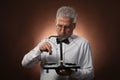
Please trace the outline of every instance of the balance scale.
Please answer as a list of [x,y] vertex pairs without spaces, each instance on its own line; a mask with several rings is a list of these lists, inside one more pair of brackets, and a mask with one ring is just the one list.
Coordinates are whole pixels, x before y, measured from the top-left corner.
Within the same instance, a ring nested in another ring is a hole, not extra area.
[[[63,75],[58,71],[63,70],[71,70],[71,69],[77,72],[77,69],[81,67],[80,66],[74,63],[63,63],[64,59],[63,61],[63,54],[62,45],[62,41],[60,36],[51,36],[48,38],[54,37],[58,38],[60,42],[60,63],[59,64],[55,63],[45,63],[45,66],[44,64],[43,69],[45,69],[48,74],[49,72],[49,70],[52,69],[56,70],[56,73],[59,75]],[[52,53],[49,54],[52,55]]]

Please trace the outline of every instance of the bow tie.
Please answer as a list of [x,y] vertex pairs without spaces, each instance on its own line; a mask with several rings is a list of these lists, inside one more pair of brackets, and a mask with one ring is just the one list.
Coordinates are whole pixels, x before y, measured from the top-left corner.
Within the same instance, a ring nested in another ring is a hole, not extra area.
[[[70,43],[68,39],[65,39],[61,41],[61,42],[67,43],[65,44],[69,44]],[[58,45],[60,42],[60,39],[57,38],[56,40]]]

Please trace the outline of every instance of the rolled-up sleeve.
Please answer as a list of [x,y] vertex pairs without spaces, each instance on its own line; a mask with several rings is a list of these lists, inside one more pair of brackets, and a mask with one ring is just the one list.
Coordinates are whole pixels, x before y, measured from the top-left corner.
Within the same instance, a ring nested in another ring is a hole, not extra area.
[[22,62],[22,66],[29,68],[33,67],[34,65],[40,61],[41,57],[40,58],[41,54],[40,56],[41,52],[42,51],[40,51],[38,46],[36,46],[36,47],[26,54],[23,58]]
[[43,40],[34,48],[26,54],[25,55],[23,58],[22,62],[22,66],[29,68],[33,67],[34,66],[40,61],[41,61],[41,53],[42,53],[39,49],[39,47],[47,40],[45,39]]

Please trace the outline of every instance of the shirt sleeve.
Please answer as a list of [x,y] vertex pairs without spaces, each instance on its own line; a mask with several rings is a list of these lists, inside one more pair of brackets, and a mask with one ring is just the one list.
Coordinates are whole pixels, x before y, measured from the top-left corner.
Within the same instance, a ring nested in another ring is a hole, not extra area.
[[84,43],[82,47],[83,48],[82,51],[82,58],[81,56],[80,60],[79,64],[80,62],[80,66],[81,68],[76,72],[74,72],[74,74],[72,76],[76,77],[78,80],[80,79],[81,80],[81,79],[84,80],[92,80],[94,78],[94,74],[92,60],[92,52],[89,42],[88,41]]
[[23,58],[22,62],[22,66],[29,68],[30,68],[36,65],[41,59],[41,51],[39,50],[39,46],[46,41],[44,40],[42,41],[34,48],[26,54],[25,55]]

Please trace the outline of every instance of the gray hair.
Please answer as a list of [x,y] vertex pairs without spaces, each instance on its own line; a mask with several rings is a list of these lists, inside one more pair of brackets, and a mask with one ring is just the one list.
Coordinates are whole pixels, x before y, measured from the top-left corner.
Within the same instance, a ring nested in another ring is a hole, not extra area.
[[74,8],[66,6],[62,6],[64,7],[60,7],[57,11],[56,18],[60,16],[61,17],[65,17],[72,18],[73,19],[73,23],[76,23],[77,14]]

